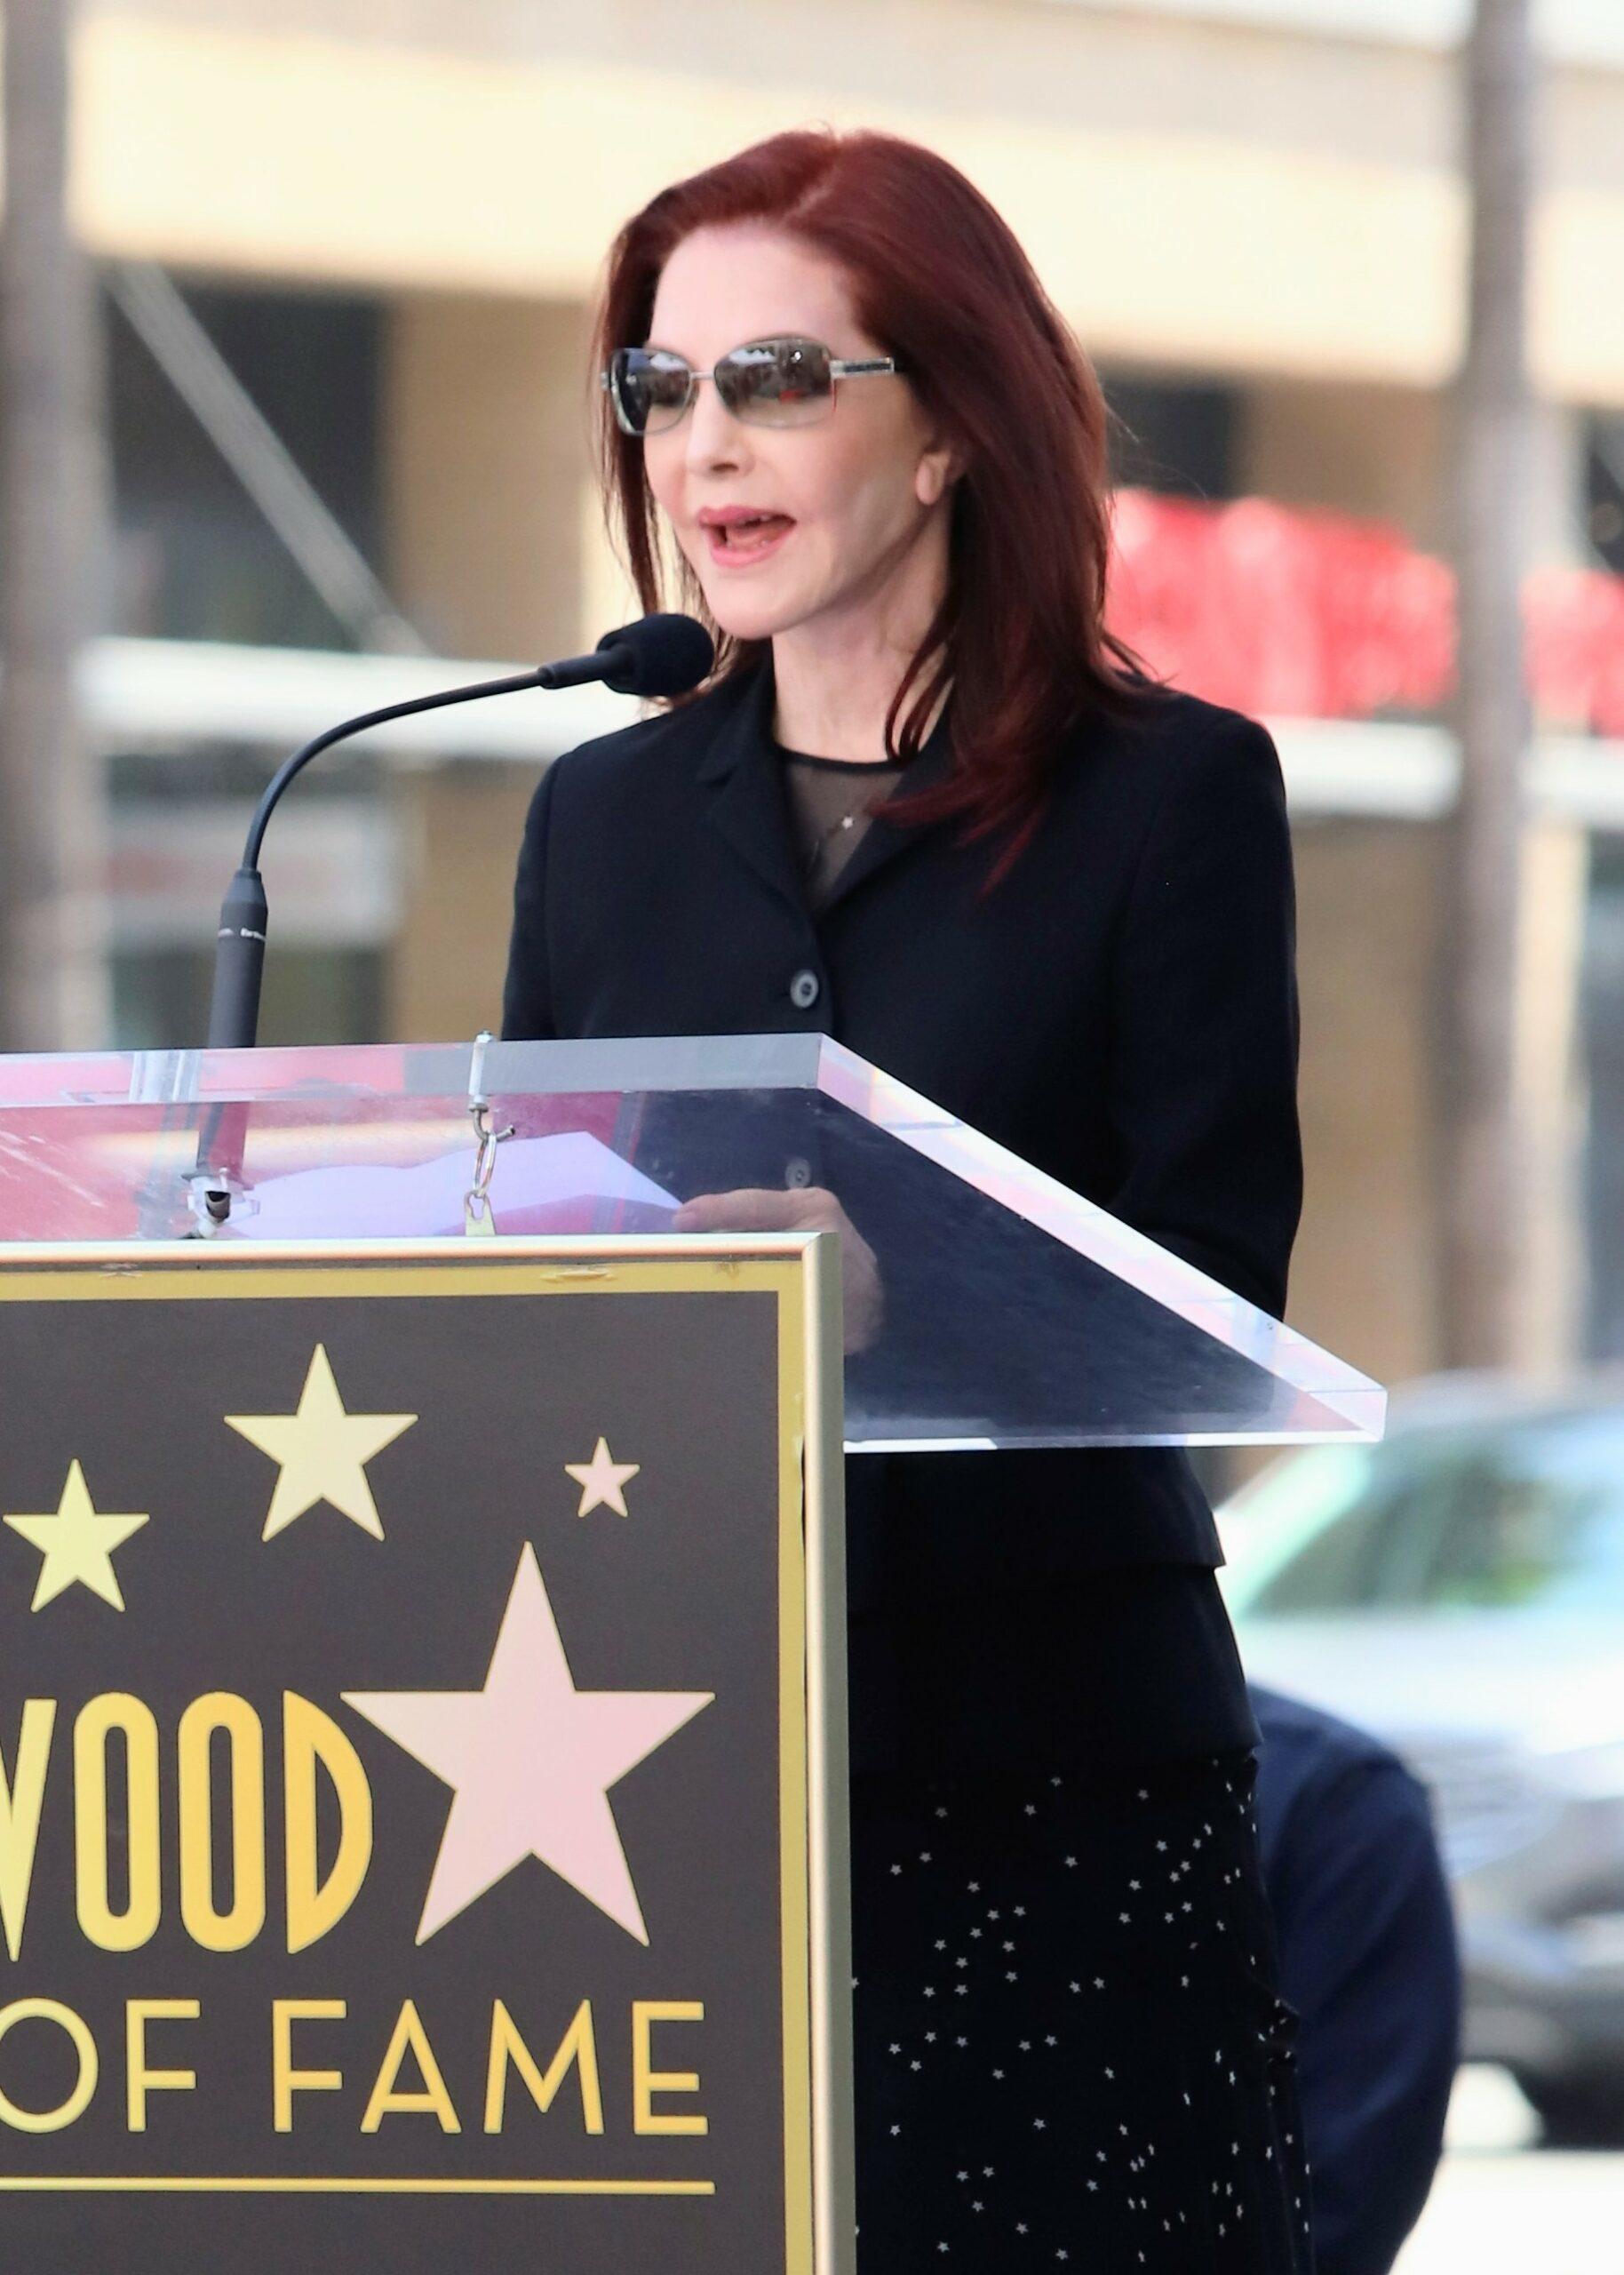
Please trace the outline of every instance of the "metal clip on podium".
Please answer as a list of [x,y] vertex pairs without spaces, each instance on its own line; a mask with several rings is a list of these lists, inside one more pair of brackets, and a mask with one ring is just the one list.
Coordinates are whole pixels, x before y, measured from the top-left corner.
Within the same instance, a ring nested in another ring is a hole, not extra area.
[[[1294,1441],[1380,1434],[1378,1386],[845,1050],[818,1036],[740,1036],[450,1048],[230,1051],[0,1060],[0,2220],[17,2265],[441,2271],[658,2266],[668,2275],[849,2275],[851,2263],[840,1506],[845,1449]],[[673,1209],[697,1193],[816,1184],[832,1190],[874,1260],[884,1297],[863,1346],[842,1353],[837,1242],[828,1234],[678,1235]]]

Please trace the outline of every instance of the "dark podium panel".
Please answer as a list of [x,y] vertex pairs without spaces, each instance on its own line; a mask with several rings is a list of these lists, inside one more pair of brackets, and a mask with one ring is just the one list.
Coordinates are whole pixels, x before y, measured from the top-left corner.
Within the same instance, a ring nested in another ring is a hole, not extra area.
[[0,1256],[0,2259],[20,2271],[291,2275],[291,2271],[837,2275],[849,2267],[842,1746],[839,1610],[839,1375],[831,1241],[735,1242],[732,1255],[572,1253],[508,1239],[308,1251],[191,1244]]

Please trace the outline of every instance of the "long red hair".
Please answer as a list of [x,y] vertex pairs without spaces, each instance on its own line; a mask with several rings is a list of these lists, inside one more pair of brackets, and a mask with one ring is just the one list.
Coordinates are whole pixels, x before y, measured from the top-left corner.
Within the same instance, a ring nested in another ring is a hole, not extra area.
[[[1008,831],[992,879],[1001,875],[1031,837],[1064,730],[1087,712],[1126,713],[1150,685],[1142,663],[1103,624],[1110,540],[1109,412],[1095,371],[1002,217],[959,171],[931,150],[889,134],[816,128],[784,132],[664,190],[624,226],[611,251],[597,324],[594,363],[601,371],[616,347],[646,343],[659,276],[674,247],[697,228],[748,221],[780,226],[842,268],[863,328],[903,365],[925,410],[959,453],[965,470],[953,488],[949,589],[899,686],[885,726],[888,754],[911,759],[948,683],[953,766],[934,787],[888,802],[888,816],[906,823],[962,816],[967,837]],[[639,441],[621,431],[601,396],[600,444],[607,513],[645,610],[662,605],[658,522]],[[765,646],[718,635],[717,681],[754,667]],[[680,571],[683,605],[710,623],[697,580],[684,561]]]

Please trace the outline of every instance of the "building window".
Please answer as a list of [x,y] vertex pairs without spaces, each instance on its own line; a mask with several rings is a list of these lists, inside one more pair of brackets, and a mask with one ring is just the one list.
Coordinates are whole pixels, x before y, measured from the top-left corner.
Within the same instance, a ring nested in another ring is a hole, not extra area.
[[1588,421],[1586,494],[1585,505],[1590,541],[1601,565],[1618,574],[1624,574],[1624,416],[1596,414]]
[[1111,478],[1115,486],[1142,488],[1166,494],[1220,501],[1236,495],[1236,438],[1240,395],[1237,387],[1221,383],[1182,383],[1116,375],[1102,369],[1101,377],[1113,419],[1111,438]]
[[[117,538],[114,623],[125,635],[303,647],[349,647],[354,641],[314,592],[154,357],[116,307],[109,303],[107,320],[108,412]],[[378,443],[382,311],[370,299],[188,285],[187,303],[256,405],[333,515],[366,557],[376,561],[381,520]]]

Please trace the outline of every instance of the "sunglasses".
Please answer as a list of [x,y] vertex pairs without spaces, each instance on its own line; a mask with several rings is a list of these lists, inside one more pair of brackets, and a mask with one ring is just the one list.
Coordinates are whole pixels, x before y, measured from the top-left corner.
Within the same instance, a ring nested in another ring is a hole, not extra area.
[[800,337],[783,337],[748,342],[725,354],[710,372],[697,371],[682,355],[657,347],[617,349],[601,377],[622,431],[637,437],[669,430],[680,422],[695,399],[701,379],[711,379],[729,413],[743,422],[773,427],[792,427],[815,423],[833,411],[836,380],[864,376],[899,374],[896,359],[839,360],[821,342]]

